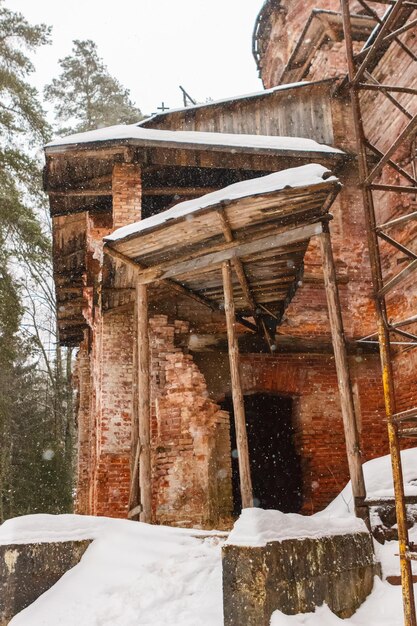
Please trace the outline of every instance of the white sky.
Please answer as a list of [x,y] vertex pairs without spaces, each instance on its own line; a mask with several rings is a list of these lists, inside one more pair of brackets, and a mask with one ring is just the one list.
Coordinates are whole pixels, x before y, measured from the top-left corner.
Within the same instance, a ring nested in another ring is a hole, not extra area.
[[99,51],[110,71],[131,93],[132,98],[144,113],[153,113],[163,100],[171,109],[182,105],[182,97],[178,85],[182,84],[194,99],[203,103],[207,98],[215,99],[262,90],[251,50],[252,29],[264,0],[118,0],[24,0],[6,0],[6,6],[12,10],[21,12],[32,23],[43,22],[53,26],[53,44],[38,51],[34,59],[37,70],[32,82],[40,89],[59,73],[58,59],[70,53],[73,39],[92,39],[97,43]]

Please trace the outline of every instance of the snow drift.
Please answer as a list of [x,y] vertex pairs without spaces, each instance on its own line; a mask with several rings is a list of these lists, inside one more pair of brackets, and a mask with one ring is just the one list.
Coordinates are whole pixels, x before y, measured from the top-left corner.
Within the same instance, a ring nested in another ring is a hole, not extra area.
[[[78,565],[63,576],[57,584],[11,621],[12,626],[146,626],[222,626],[221,546],[225,539],[224,533],[153,526],[130,521],[69,515],[61,516],[35,515],[9,520],[0,527],[0,543],[77,539],[94,538],[93,542]],[[297,532],[300,537],[311,531],[324,534],[332,527],[346,527],[360,523],[353,518],[351,489],[348,484],[338,497],[322,512],[312,517],[310,522],[276,512],[256,510],[245,514],[233,533],[242,543],[246,532],[248,542],[265,542],[273,531],[276,537],[282,539]],[[376,581],[374,592],[352,618],[343,621],[331,613],[327,607],[319,607],[314,614],[288,616],[275,611],[270,626],[335,626],[341,624],[356,626],[399,626],[403,624],[401,595],[401,587],[393,587],[386,582]],[[393,494],[389,456],[367,462],[363,467],[370,496]],[[417,480],[417,447],[402,453],[407,493],[415,492]],[[377,544],[377,554],[382,560],[384,574],[398,572],[397,542],[389,542],[382,546]],[[417,527],[411,530],[411,539],[417,542]],[[286,524],[291,519],[297,523]],[[247,520],[252,520],[248,529]]]

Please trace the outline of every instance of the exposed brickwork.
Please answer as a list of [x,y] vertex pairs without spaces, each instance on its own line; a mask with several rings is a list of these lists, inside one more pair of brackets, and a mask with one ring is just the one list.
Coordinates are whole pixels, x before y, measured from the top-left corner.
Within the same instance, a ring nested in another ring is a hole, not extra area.
[[[271,393],[292,397],[294,401],[293,423],[295,430],[295,443],[302,462],[304,511],[309,513],[319,510],[329,503],[344,486],[349,479],[345,448],[344,436],[336,374],[333,357],[323,355],[283,354],[278,356],[264,355],[241,355],[241,368],[244,393]],[[368,460],[387,452],[386,424],[383,420],[383,404],[379,359],[377,355],[364,357],[349,357],[356,398],[359,430],[364,432],[362,444],[364,460]],[[212,370],[222,372],[223,389],[216,388],[216,396],[219,401],[231,390],[227,372],[215,360]],[[224,355],[225,364],[228,358]]]
[[[346,72],[346,47],[344,41],[329,41],[317,49],[312,59],[310,69],[305,80],[314,81],[323,79],[323,77],[330,78],[339,76]],[[359,52],[363,46],[363,42],[353,42],[354,52]]]
[[106,312],[95,325],[93,348],[91,353],[93,394],[91,394],[90,425],[91,432],[89,437],[90,449],[88,455],[83,456],[84,446],[80,450],[79,477],[89,472],[90,488],[90,512],[99,515],[120,516],[125,517],[127,513],[129,483],[132,400],[133,335],[133,311],[120,311]]
[[75,508],[76,512],[89,512],[89,500],[90,478],[92,470],[90,465],[91,459],[90,451],[91,441],[91,428],[92,426],[90,417],[91,407],[91,379],[90,358],[87,341],[84,340],[78,352],[74,373],[74,383],[77,390],[76,410],[78,431],[78,456],[79,464],[78,468],[77,485]]
[[101,453],[98,459],[97,464],[96,471],[94,475],[95,485],[93,514],[102,516],[126,518],[128,510],[128,505],[130,474],[130,453],[125,453],[121,454]]
[[[375,331],[376,326],[372,301],[361,192],[358,188],[354,164],[339,175],[345,187],[333,208],[332,239],[339,276],[345,273],[350,282],[339,286],[341,296],[346,335],[353,338]],[[338,405],[333,413],[333,423],[327,411],[330,405],[324,396],[328,394],[337,399],[336,380],[330,373],[320,382],[325,366],[311,363],[302,356],[303,367],[308,364],[308,376],[316,397],[322,400],[316,404],[308,389],[297,389],[300,394],[297,439],[303,459],[307,490],[310,483],[319,483],[319,493],[305,493],[307,509],[309,497],[313,509],[326,503],[332,492],[332,475],[337,483],[347,477],[345,457],[342,453],[342,433]],[[283,0],[272,12],[269,22],[270,32],[264,42],[261,61],[261,73],[265,88],[279,84],[282,72],[313,8],[340,11],[339,3],[325,0],[309,3]],[[367,359],[360,363],[353,362],[352,367],[355,383],[357,411],[360,415],[365,460],[387,452],[387,438],[383,418],[384,413],[378,359]],[[279,331],[299,335],[319,336],[328,328],[323,288],[316,284],[305,284],[298,291],[286,314],[287,322]],[[409,121],[383,94],[374,91],[361,94],[364,121],[371,141],[383,151],[391,144]],[[346,70],[345,42],[325,41],[314,53],[306,77],[309,81],[345,74]],[[414,347],[407,352],[396,350],[394,366],[397,383],[397,409],[404,410],[417,405],[415,374],[417,362],[416,352]],[[417,87],[417,79],[411,57],[397,46],[392,46],[377,67],[373,75],[382,83],[391,83],[401,73],[402,84]],[[415,313],[417,301],[416,279],[411,276],[388,296],[388,318],[395,320],[403,319]],[[397,195],[381,192],[377,198],[378,220],[382,222],[416,210],[416,201],[408,194]],[[335,145],[340,147],[347,136],[354,137],[354,131],[342,127],[346,123],[351,124],[352,116],[348,101],[337,99],[339,109],[332,108]],[[387,244],[381,244],[384,279],[389,279],[404,266],[404,255]],[[272,371],[265,375],[258,358],[250,364],[251,375],[257,380],[259,367],[267,385],[284,392],[295,393],[292,379],[282,384],[282,378],[273,379]],[[396,239],[414,249],[417,236],[416,222],[410,221],[405,228],[389,231]],[[318,271],[320,261],[313,243],[307,253],[305,265],[306,273]],[[416,98],[409,94],[398,94],[398,101],[414,115],[417,111]],[[387,184],[401,184],[397,172],[387,169],[381,181]],[[395,156],[405,167],[410,163],[410,148],[406,146]],[[416,52],[415,32],[410,29],[403,42]],[[284,377],[291,376],[285,369],[289,356],[284,356]],[[330,464],[326,457],[331,448]],[[354,42],[355,51],[362,45]],[[414,333],[417,326],[408,328]],[[413,445],[411,440],[402,446]]]
[[112,182],[113,204],[113,229],[138,221],[141,217],[141,168],[136,164],[122,163],[114,164]]
[[189,354],[185,354],[176,344],[181,344],[181,336],[188,332],[188,324],[179,321],[169,324],[166,316],[157,316],[150,319],[151,333],[153,417],[152,433],[154,476],[154,516],[161,523],[208,526],[217,524],[221,519],[230,515],[231,507],[231,475],[229,417],[208,397],[207,386],[203,376]]
[[[178,321],[170,324],[165,316],[157,316],[150,319],[150,342],[152,354],[152,423],[154,518],[158,523],[165,523],[207,527],[219,524],[231,514],[231,475],[229,417],[208,396],[205,380],[189,354],[184,354],[180,346],[184,335],[188,333],[188,324]],[[133,313],[132,308],[105,313],[96,327],[94,345],[91,356],[94,373],[93,382],[94,393],[90,394],[89,381],[81,376],[89,376],[89,359],[84,348],[80,351],[77,378],[80,398],[79,461],[77,508],[80,512],[119,517],[127,516],[130,473],[133,343]]]
[[[280,84],[283,71],[294,49],[313,10],[318,9],[340,12],[340,0],[281,0],[271,12],[266,30],[268,35],[263,42],[260,62],[261,66],[261,78],[266,89]],[[323,75],[314,69],[309,74],[308,80],[314,80],[331,77],[346,70],[346,55],[343,56],[339,42],[330,42],[330,48],[324,48],[324,54],[318,53],[312,64],[312,69],[315,63],[322,69]],[[362,10],[359,3],[351,2],[350,7],[352,12]],[[336,58],[324,58],[327,52],[328,57],[332,56]]]
[[[365,235],[365,225],[360,193],[354,173],[346,171],[341,174],[345,184],[331,209],[334,218],[331,223],[332,246],[338,275],[341,279],[339,286],[346,337],[352,340],[373,332],[375,323],[367,245]],[[329,328],[326,299],[323,281],[311,281],[312,277],[322,278],[321,259],[318,241],[311,240],[304,262],[305,276],[310,278],[301,283],[285,315],[285,323],[280,326],[279,332],[287,335],[303,337],[329,337]]]

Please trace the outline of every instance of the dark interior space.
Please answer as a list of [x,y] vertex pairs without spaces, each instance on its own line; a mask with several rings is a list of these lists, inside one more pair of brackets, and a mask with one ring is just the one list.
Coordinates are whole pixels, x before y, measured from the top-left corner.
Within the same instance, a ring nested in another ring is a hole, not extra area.
[[[253,491],[256,506],[266,509],[277,509],[286,513],[300,511],[302,503],[302,477],[300,459],[296,452],[294,444],[294,431],[292,422],[293,402],[291,398],[270,394],[252,394],[244,397]],[[239,485],[239,475],[232,399],[228,396],[222,404],[223,409],[230,412],[231,421],[232,476],[234,515],[239,515],[241,508],[241,499]]]

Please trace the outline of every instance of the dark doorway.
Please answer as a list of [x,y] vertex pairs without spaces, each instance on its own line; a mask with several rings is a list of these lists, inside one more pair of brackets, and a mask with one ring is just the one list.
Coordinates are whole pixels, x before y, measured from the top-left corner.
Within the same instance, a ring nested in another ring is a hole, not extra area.
[[[294,444],[294,431],[292,422],[293,412],[293,402],[291,398],[270,394],[253,394],[244,397],[253,492],[256,505],[265,509],[277,509],[283,512],[299,512],[302,504],[302,479],[300,459],[296,452]],[[239,485],[239,476],[232,399],[228,396],[222,404],[222,408],[230,412],[232,461],[232,477],[234,508],[234,516],[241,512],[241,499]]]

